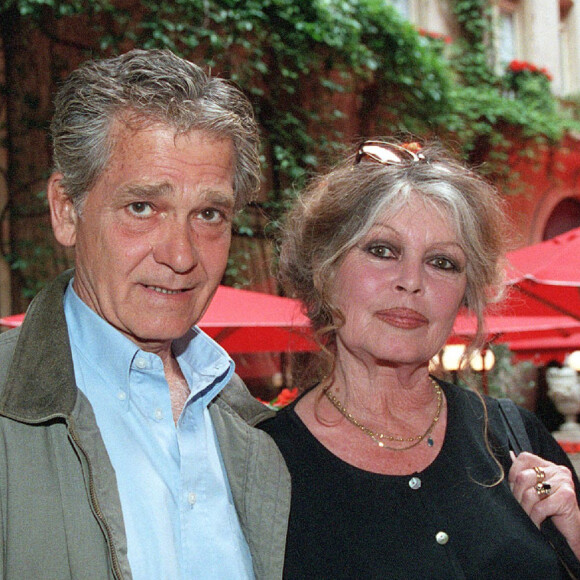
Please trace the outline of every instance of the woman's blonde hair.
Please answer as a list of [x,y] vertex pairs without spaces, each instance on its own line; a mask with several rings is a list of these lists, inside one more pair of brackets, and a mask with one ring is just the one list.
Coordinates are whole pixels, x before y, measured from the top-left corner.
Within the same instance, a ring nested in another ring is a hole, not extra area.
[[301,300],[325,351],[332,357],[337,329],[342,325],[343,316],[331,298],[336,273],[349,250],[367,233],[380,216],[394,215],[407,204],[412,196],[418,196],[448,216],[451,221],[467,259],[467,286],[463,304],[476,315],[479,327],[472,347],[480,345],[484,334],[483,310],[486,306],[501,297],[508,225],[503,202],[496,189],[478,174],[461,163],[439,144],[424,144],[421,150],[424,159],[394,166],[364,160],[357,164],[353,154],[329,172],[314,179],[299,197],[284,224],[280,248],[279,279],[288,294]]

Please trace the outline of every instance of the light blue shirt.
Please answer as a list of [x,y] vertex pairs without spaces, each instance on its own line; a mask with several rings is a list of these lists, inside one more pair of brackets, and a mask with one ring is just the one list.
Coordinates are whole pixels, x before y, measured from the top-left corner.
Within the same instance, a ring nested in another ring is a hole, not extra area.
[[227,383],[234,370],[233,362],[219,345],[195,327],[185,338],[174,342],[173,349],[191,392],[176,426],[173,418],[170,397],[161,359],[157,355],[144,351],[114,328],[80,300],[69,283],[64,300],[64,307],[72,348],[72,354],[77,385],[90,401],[106,447],[116,474],[128,541],[128,557],[135,580],[222,579],[254,579],[250,552],[238,520],[212,421],[207,406]]

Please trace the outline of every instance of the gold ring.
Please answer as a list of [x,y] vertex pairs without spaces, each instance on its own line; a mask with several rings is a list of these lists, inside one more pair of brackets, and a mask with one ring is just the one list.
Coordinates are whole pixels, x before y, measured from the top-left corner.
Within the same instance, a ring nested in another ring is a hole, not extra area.
[[533,468],[536,474],[536,485],[542,484],[545,478],[545,474],[544,470],[540,467],[536,466]]
[[552,492],[552,488],[550,484],[549,483],[541,482],[542,483],[537,483],[534,487],[537,494],[540,499],[541,500],[542,500],[549,496]]

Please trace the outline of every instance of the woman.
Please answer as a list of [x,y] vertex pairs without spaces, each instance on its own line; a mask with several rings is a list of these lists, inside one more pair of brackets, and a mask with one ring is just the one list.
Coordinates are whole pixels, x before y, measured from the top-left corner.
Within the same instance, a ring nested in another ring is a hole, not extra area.
[[575,490],[579,483],[564,452],[531,413],[520,410],[535,453],[510,454],[503,428],[497,426],[497,403],[430,376],[429,363],[446,342],[461,304],[476,312],[481,325],[483,307],[500,296],[503,268],[502,257],[507,226],[499,197],[490,185],[434,146],[401,145],[372,141],[363,143],[353,157],[311,185],[287,219],[281,251],[280,276],[288,291],[302,300],[328,356],[319,381],[290,406],[261,426],[277,441],[292,474],[293,492],[284,577],[295,579],[421,578],[566,578],[568,574],[538,526],[549,516],[577,558],[580,553],[580,514]]

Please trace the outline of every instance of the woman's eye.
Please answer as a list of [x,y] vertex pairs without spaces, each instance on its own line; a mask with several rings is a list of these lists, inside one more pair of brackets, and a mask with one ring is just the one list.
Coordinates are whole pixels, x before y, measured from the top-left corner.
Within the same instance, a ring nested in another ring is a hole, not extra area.
[[152,208],[150,204],[146,202],[133,202],[128,207],[130,212],[134,215],[138,217],[149,217],[152,213]]
[[445,257],[437,257],[431,260],[431,264],[435,267],[442,270],[451,270],[458,271],[459,269],[455,262]]
[[367,248],[367,251],[373,255],[380,258],[389,258],[394,256],[392,249],[384,245],[372,245]]

